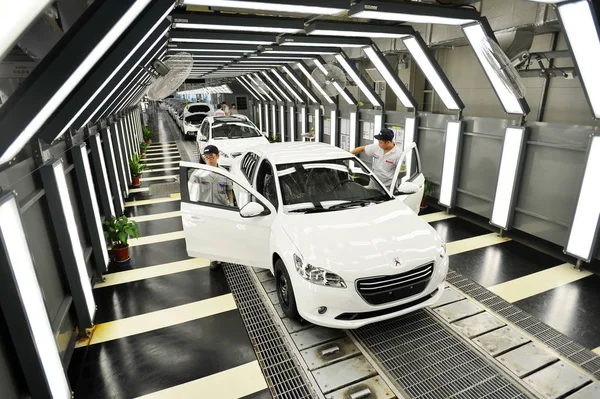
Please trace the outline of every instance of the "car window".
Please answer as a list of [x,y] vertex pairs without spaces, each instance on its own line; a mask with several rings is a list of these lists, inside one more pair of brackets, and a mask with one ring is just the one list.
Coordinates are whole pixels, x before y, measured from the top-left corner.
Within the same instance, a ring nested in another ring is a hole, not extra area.
[[210,112],[210,107],[207,105],[192,105],[188,108],[188,112],[191,113],[206,113]]
[[213,139],[234,139],[249,138],[262,137],[259,131],[253,126],[246,123],[240,122],[234,122],[222,123],[216,122],[212,128],[212,135]]
[[191,203],[214,206],[227,209],[236,210],[240,210],[234,192],[250,194],[246,190],[225,176],[216,172],[209,171],[201,169],[189,168],[187,172],[188,178],[187,190],[188,190],[187,197]]
[[340,159],[306,163],[285,164],[277,166],[277,174],[281,191],[284,209],[316,208],[325,209],[346,202],[367,201],[377,201],[391,199],[384,188],[375,180],[371,172],[361,164],[351,159]]
[[256,180],[256,190],[261,194],[278,209],[278,202],[276,186],[274,173],[271,165],[268,161],[264,160],[261,164],[258,170]]

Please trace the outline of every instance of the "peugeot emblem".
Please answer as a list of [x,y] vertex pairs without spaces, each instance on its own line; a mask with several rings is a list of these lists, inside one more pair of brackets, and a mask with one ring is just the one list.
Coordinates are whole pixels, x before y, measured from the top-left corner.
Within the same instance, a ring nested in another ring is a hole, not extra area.
[[400,267],[402,263],[401,262],[398,257],[397,259],[397,257],[393,259],[394,263],[394,267]]

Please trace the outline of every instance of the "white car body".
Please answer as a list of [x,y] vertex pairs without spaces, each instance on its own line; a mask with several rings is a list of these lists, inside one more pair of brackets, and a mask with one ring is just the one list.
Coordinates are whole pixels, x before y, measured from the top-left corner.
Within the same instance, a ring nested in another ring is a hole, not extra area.
[[[185,106],[180,124],[180,128],[185,138],[192,137],[197,137],[202,122],[204,118],[214,115],[214,106],[207,103],[190,103]],[[197,119],[192,122],[188,119]]]
[[[197,148],[200,155],[206,145],[215,145],[221,153],[220,155],[219,164],[229,170],[235,159],[243,154],[250,149],[257,146],[269,143],[268,139],[264,137],[252,122],[248,118],[243,115],[234,115],[227,117],[219,117],[209,116],[204,119],[197,136]],[[256,130],[256,137],[251,138],[233,139],[214,138],[213,133],[213,126],[223,123],[227,123],[236,121],[241,123],[246,124]]]
[[[363,165],[372,180],[374,175],[359,159],[338,148],[326,144],[295,142],[256,147],[235,164],[230,173],[203,165],[183,162],[181,167],[206,169],[219,173],[235,182],[235,194],[240,210],[235,211],[188,201],[183,193],[188,188],[182,185],[182,216],[188,255],[274,270],[275,260],[280,259],[284,264],[294,291],[297,310],[301,317],[312,323],[326,327],[351,329],[402,315],[433,304],[441,297],[449,264],[444,242],[432,227],[417,215],[423,192],[424,178],[420,170],[420,161],[415,147],[417,169],[408,179],[410,188],[421,187],[411,194],[394,196],[387,188],[377,187],[389,197],[383,202],[318,213],[290,213],[293,206],[284,204],[281,190],[278,165],[336,160]],[[260,165],[267,160],[279,174],[276,180],[278,209],[256,190]],[[335,274],[343,279],[346,288],[318,284],[303,277],[296,263],[296,258],[304,266],[309,264]],[[249,208],[263,210],[263,213],[249,214]],[[246,176],[250,168],[254,168],[250,181]],[[370,295],[379,300],[369,302],[366,298]],[[254,198],[254,202],[248,202],[248,194]]]

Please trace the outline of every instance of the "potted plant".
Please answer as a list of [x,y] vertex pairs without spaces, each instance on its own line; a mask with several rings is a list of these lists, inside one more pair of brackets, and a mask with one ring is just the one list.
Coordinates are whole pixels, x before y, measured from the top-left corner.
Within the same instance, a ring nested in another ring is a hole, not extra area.
[[146,165],[141,163],[141,159],[139,155],[135,154],[132,157],[129,162],[130,168],[132,175],[132,184],[134,187],[138,187],[141,185],[140,180],[140,176],[143,171],[146,167]]
[[148,149],[148,144],[146,142],[142,141],[139,145],[141,156],[141,158],[145,158],[147,147]]
[[153,134],[147,126],[144,126],[143,129],[143,137],[145,141],[145,143],[149,145],[151,141]]
[[427,207],[427,201],[430,190],[429,183],[426,179],[424,182],[424,188],[422,200],[420,206],[421,209],[423,209]]
[[112,216],[111,219],[104,222],[105,230],[105,237],[111,242],[111,249],[113,253],[115,262],[127,262],[130,258],[128,240],[130,238],[138,238],[139,236],[138,226],[136,222],[130,220],[124,215],[118,218]]

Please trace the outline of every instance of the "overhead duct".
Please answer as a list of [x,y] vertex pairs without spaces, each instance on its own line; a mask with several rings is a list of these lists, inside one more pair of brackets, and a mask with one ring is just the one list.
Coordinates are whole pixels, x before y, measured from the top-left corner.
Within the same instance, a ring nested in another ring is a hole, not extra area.
[[516,66],[526,61],[529,57],[529,51],[531,48],[535,35],[535,30],[533,26],[528,26],[509,31],[498,32],[496,35],[498,42],[502,49],[515,66]]

